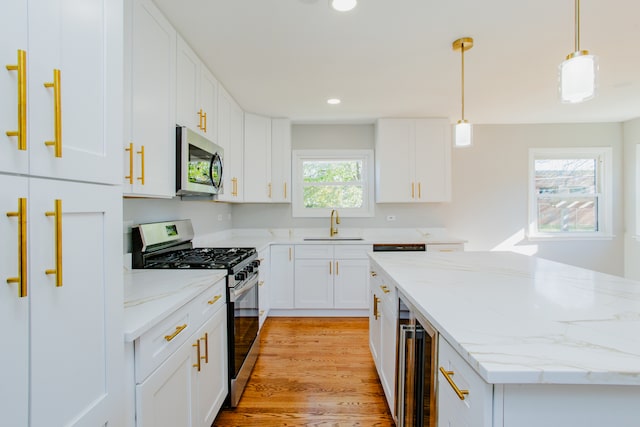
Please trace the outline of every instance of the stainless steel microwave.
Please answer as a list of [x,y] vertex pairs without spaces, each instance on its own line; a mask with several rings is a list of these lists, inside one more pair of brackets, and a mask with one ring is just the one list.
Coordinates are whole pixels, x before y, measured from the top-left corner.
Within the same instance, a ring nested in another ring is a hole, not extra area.
[[185,127],[176,126],[176,195],[217,195],[223,193],[223,148]]

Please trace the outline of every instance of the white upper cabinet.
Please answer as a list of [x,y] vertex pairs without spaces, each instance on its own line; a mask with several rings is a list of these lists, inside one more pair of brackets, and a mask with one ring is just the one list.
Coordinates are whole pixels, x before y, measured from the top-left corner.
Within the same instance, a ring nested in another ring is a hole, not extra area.
[[175,149],[176,134],[175,130],[176,32],[151,0],[132,0],[127,2],[127,8],[125,12],[125,133],[123,186],[125,195],[164,197],[173,197],[175,193]]
[[177,124],[188,127],[210,140],[216,142],[217,136],[216,121],[217,123],[218,82],[187,43],[178,35],[177,40]]
[[245,173],[244,194],[244,202],[272,202],[273,186],[271,176],[271,119],[267,117],[261,116],[255,114],[245,113],[244,118],[244,169]]
[[376,179],[376,203],[398,203],[445,202],[451,200],[451,158],[450,125],[447,119],[379,119],[377,123],[375,147]]
[[218,201],[241,202],[245,199],[243,190],[244,178],[243,174],[244,166],[244,113],[240,107],[226,90],[220,85],[218,93],[218,143],[224,150],[223,193],[218,196]]
[[272,168],[272,202],[281,203],[291,203],[291,123],[289,119],[272,119]]
[[[0,77],[2,124],[2,135],[0,171],[26,173],[41,176],[113,184],[120,183],[120,154],[121,128],[109,125],[112,121],[112,115],[122,114],[122,2],[102,0],[82,1],[82,7],[72,0],[31,0],[4,3],[2,7],[4,22],[1,31],[0,54],[5,65],[11,66]],[[24,52],[24,60],[19,60],[19,51]]]

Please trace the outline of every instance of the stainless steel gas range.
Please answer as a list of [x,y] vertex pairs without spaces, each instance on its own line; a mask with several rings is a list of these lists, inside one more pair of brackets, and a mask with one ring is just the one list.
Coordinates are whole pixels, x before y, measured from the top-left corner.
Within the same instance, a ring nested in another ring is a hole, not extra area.
[[258,267],[260,263],[255,248],[238,247],[230,248],[193,248],[192,242],[194,231],[190,220],[175,220],[177,221],[142,224],[132,228],[132,268],[155,269],[218,269],[227,271],[227,306],[229,393],[227,404],[233,408],[237,405],[257,359],[259,350]]

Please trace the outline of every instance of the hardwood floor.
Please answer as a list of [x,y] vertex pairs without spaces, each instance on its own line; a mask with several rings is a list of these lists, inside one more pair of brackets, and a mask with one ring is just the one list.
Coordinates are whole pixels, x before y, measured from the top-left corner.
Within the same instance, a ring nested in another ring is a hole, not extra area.
[[368,318],[282,318],[268,318],[261,333],[261,353],[237,409],[222,409],[213,425],[217,427],[240,426],[302,426],[325,427],[360,426],[394,426],[369,349],[368,340]]

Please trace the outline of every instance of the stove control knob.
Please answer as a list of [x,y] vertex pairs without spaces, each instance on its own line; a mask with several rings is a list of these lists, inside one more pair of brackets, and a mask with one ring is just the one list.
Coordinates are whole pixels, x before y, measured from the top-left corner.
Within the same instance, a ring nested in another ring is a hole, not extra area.
[[248,274],[244,271],[239,271],[241,272],[236,273],[234,277],[235,277],[235,280],[241,281],[246,279],[247,275]]
[[260,260],[255,260],[251,262],[251,266],[254,267],[259,267],[260,263]]

